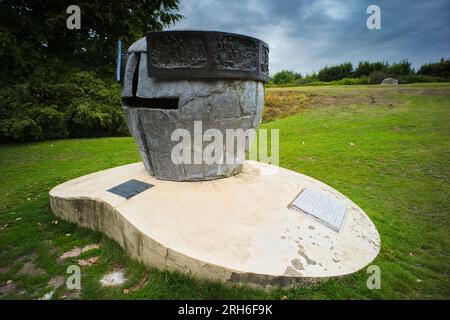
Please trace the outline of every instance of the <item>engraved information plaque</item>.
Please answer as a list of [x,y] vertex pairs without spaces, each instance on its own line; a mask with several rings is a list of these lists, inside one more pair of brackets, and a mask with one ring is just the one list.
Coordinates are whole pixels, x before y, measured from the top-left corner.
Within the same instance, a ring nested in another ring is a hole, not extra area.
[[153,185],[140,181],[133,179],[130,180],[125,182],[121,184],[107,190],[107,191],[128,199],[152,187],[153,187]]
[[293,208],[304,213],[309,214],[335,231],[339,232],[343,225],[346,215],[346,206],[322,192],[309,188],[305,188],[297,197],[292,204]]

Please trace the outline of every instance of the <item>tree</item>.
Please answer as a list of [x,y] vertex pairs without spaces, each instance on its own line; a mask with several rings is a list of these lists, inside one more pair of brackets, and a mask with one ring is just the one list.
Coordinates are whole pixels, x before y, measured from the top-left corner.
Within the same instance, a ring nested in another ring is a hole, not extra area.
[[358,63],[358,65],[354,72],[354,76],[358,77],[365,76],[369,76],[372,72],[379,71],[384,71],[388,69],[388,63],[386,62],[375,62],[363,61]]
[[124,0],[117,0],[95,1],[85,0],[75,1],[81,10],[81,30],[69,30],[66,26],[66,21],[69,16],[66,12],[67,7],[74,1],[56,0],[1,0],[0,5],[0,37],[2,44],[0,48],[0,82],[16,83],[24,80],[38,68],[51,69],[56,70],[56,75],[68,67],[76,67],[86,70],[94,70],[104,74],[111,74],[114,69],[116,53],[115,44],[120,38],[126,47],[150,30],[159,30],[182,18],[175,12],[178,8],[178,0],[142,0],[138,1]]
[[271,78],[271,82],[277,85],[293,83],[293,82],[302,78],[301,74],[291,71],[287,70],[283,70],[274,74]]
[[449,78],[450,76],[450,60],[448,59],[441,58],[440,62],[423,64],[420,68],[417,73],[420,75],[425,75],[437,77]]
[[144,35],[146,31],[159,30],[182,18],[177,12],[179,0],[110,0],[96,1],[80,0],[75,2],[81,9],[81,29],[67,29],[66,22],[68,17],[67,8],[74,2],[61,0],[0,0],[0,85],[0,142],[28,141],[69,137],[116,136],[129,134],[121,108],[120,89],[113,77],[116,61],[116,40],[122,40],[125,48]]
[[340,80],[344,78],[348,78],[353,76],[352,75],[353,67],[351,62],[347,62],[339,65],[331,66],[327,66],[321,69],[318,73],[318,78],[320,81],[327,82],[336,80]]
[[405,76],[410,75],[414,73],[413,69],[411,67],[411,62],[406,59],[402,60],[397,63],[393,63],[389,66],[388,71],[388,73],[392,75],[394,77]]

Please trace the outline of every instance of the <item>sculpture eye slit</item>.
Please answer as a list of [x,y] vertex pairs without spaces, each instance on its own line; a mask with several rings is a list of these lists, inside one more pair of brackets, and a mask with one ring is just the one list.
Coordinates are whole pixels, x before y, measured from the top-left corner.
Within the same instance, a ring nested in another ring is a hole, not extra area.
[[126,106],[130,108],[139,108],[160,109],[178,109],[178,105],[179,99],[178,97],[173,97],[151,98],[144,98],[133,96],[135,97],[123,98],[123,101]]
[[137,60],[135,69],[133,74],[132,85],[132,96],[135,97],[136,97],[137,90],[138,84],[139,72],[140,58],[140,54],[137,55]]

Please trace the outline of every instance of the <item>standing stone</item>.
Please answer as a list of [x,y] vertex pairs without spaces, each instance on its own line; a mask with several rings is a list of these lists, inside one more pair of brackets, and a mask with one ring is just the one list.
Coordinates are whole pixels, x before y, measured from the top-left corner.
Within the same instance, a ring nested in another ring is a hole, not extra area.
[[384,78],[386,79],[382,80],[381,84],[384,85],[398,85],[398,80],[393,78]]

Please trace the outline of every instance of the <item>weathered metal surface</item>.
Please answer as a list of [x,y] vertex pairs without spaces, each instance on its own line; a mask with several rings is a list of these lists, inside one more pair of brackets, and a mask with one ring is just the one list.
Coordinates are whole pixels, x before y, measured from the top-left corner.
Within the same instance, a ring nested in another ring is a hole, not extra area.
[[267,44],[255,38],[231,33],[207,31],[165,31],[147,33],[146,37],[147,41],[148,73],[150,77],[165,78],[180,78],[184,79],[201,78],[208,78],[254,80],[267,82],[269,78],[268,59],[269,48]]
[[[261,120],[264,103],[264,85],[262,81],[224,78],[158,78],[153,75],[149,76],[148,65],[147,43],[143,37],[128,48],[128,57],[125,72],[125,79],[122,92],[123,106],[130,132],[134,137],[146,169],[149,174],[159,179],[179,181],[187,181],[208,180],[232,176],[240,172],[242,167],[242,162],[238,161],[231,163],[185,163],[177,164],[173,162],[171,155],[173,149],[180,141],[172,141],[171,136],[175,129],[186,129],[194,138],[194,121],[201,121],[203,133],[212,128],[219,130],[225,138],[227,129],[243,129],[244,131],[257,128]],[[225,145],[221,148],[225,158],[235,151],[226,150]],[[192,158],[201,152],[194,147],[190,150]],[[199,149],[203,149],[208,145],[209,141],[204,141]],[[164,60],[166,64],[170,60]],[[200,65],[202,60],[198,59]]]
[[154,185],[133,179],[130,180],[125,182],[107,190],[107,191],[128,199],[152,187]]

